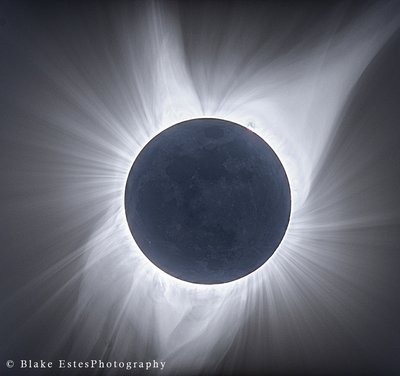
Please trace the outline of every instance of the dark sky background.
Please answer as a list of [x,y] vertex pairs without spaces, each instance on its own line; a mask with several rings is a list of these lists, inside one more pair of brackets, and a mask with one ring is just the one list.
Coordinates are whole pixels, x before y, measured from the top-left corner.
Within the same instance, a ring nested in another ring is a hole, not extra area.
[[[97,294],[83,306],[80,301],[90,258],[87,248],[97,230],[107,222],[121,184],[123,158],[153,135],[158,126],[152,114],[160,112],[157,81],[151,67],[159,52],[151,32],[159,27],[157,18],[148,17],[154,8],[171,23],[171,35],[178,31],[189,79],[175,85],[191,84],[205,109],[209,102],[222,104],[238,87],[256,97],[252,76],[266,67],[283,68],[294,74],[275,84],[289,87],[301,62],[324,45],[328,51],[347,38],[357,47],[357,33],[348,32],[364,21],[365,30],[389,27],[387,37],[356,80],[335,118],[335,128],[313,168],[312,179],[303,212],[311,224],[302,234],[305,254],[312,255],[305,247],[315,247],[316,262],[298,259],[298,274],[286,270],[292,294],[285,297],[286,286],[277,292],[275,303],[261,286],[255,294],[246,294],[247,303],[228,343],[215,340],[230,333],[212,331],[208,356],[201,357],[201,349],[207,348],[207,335],[190,340],[194,348],[201,339],[198,355],[195,351],[169,356],[167,374],[263,374],[366,374],[395,375],[400,373],[400,123],[400,8],[398,2],[237,2],[193,1],[153,3],[149,2],[44,2],[0,1],[0,9],[0,307],[0,375],[34,375],[42,372],[5,368],[6,359],[131,360],[162,357],[159,344],[150,338],[158,336],[154,317],[150,316],[152,300],[142,301],[137,310],[125,315],[124,290],[116,287],[111,262],[98,268],[99,289],[107,286],[100,304],[96,304]],[[131,277],[137,282],[131,290],[146,288],[150,280],[137,273]],[[119,238],[110,236],[101,242],[118,246]],[[102,373],[95,370],[81,374],[129,374],[121,371]],[[148,319],[148,335],[139,325]],[[200,303],[189,312],[195,319]],[[135,123],[136,119],[151,119],[148,124]],[[220,312],[235,309],[227,303]],[[90,266],[91,274],[101,262]],[[225,73],[229,76],[225,81],[218,78]],[[294,259],[304,250],[293,252]],[[80,374],[75,370],[65,374]]]

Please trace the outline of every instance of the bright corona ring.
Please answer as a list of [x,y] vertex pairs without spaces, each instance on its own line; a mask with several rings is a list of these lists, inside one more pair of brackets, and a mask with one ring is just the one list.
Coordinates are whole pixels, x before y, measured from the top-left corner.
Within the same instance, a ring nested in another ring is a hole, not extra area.
[[248,129],[230,121],[212,118],[200,118],[182,122],[164,130],[148,142],[138,155],[132,166],[127,180],[125,194],[125,208],[127,221],[134,239],[145,256],[161,270],[181,280],[199,284],[218,284],[233,281],[252,273],[268,260],[280,244],[288,225],[291,208],[291,199],[289,183],[284,168],[276,154],[264,140]]

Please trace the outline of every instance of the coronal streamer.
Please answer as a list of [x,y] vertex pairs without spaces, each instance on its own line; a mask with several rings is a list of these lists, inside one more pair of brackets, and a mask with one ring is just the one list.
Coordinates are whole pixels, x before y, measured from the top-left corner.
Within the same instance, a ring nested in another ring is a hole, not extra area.
[[[340,4],[324,16],[324,23],[315,23],[310,34],[305,32],[296,40],[296,30],[303,25],[294,17],[271,31],[263,26],[273,20],[274,7],[263,13],[266,22],[253,11],[245,17],[234,6],[228,21],[219,26],[214,24],[203,15],[199,14],[199,29],[196,19],[174,3],[142,2],[115,6],[106,16],[100,11],[71,31],[66,22],[57,25],[60,31],[55,37],[39,27],[26,43],[32,67],[40,82],[35,87],[35,95],[24,96],[24,91],[11,93],[19,98],[19,111],[39,127],[30,140],[19,141],[25,151],[53,157],[29,161],[30,166],[14,173],[51,177],[51,193],[44,195],[37,193],[36,202],[45,207],[57,204],[58,211],[79,213],[73,223],[59,224],[47,244],[59,244],[63,238],[73,251],[48,265],[10,299],[20,299],[50,281],[58,288],[29,319],[37,317],[73,285],[79,282],[79,295],[60,322],[56,343],[67,343],[71,335],[75,339],[68,349],[71,358],[88,358],[94,353],[113,359],[149,358],[167,362],[163,373],[234,370],[241,343],[252,340],[260,354],[268,348],[275,349],[271,367],[282,370],[284,347],[290,343],[301,351],[303,339],[324,334],[322,317],[328,317],[355,338],[362,327],[353,324],[356,319],[369,320],[361,308],[371,275],[368,262],[371,238],[362,231],[393,223],[395,216],[382,191],[374,190],[374,179],[365,178],[360,185],[351,185],[351,176],[360,176],[374,155],[350,163],[344,157],[329,168],[326,162],[357,84],[370,63],[398,28],[399,20],[391,2],[367,7],[349,22],[347,5]],[[265,140],[278,155],[288,175],[292,197],[292,210],[288,229],[278,249],[262,267],[246,277],[221,285],[198,285],[175,279],[152,265],[134,243],[125,219],[124,189],[132,162],[148,141],[167,127],[185,120],[204,117],[221,118],[246,126]],[[352,199],[360,192],[383,201],[381,206],[362,211]],[[79,265],[63,280],[62,273],[70,264]],[[364,261],[359,260],[359,249],[366,249]],[[16,209],[22,212],[28,205],[20,202]],[[86,238],[77,237],[84,228]],[[356,266],[365,262],[361,272]],[[186,16],[193,24],[185,24]],[[343,194],[343,186],[350,188]]]

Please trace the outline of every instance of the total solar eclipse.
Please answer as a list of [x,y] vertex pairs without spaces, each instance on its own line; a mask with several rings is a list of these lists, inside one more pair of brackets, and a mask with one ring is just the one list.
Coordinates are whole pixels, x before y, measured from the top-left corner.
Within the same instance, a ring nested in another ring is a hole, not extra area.
[[279,159],[270,146],[260,137],[245,127],[225,120],[210,118],[200,118],[181,122],[161,132],[148,142],[135,159],[126,183],[125,200],[126,218],[134,239],[145,256],[161,270],[181,280],[201,284],[217,284],[229,282],[245,276],[256,270],[270,258],[279,245],[284,235],[289,221],[291,206],[290,186],[284,169]]

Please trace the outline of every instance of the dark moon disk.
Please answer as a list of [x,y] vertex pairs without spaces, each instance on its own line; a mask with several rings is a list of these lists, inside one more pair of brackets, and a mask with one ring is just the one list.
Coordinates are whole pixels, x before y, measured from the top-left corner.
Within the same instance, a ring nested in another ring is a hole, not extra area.
[[128,177],[125,194],[125,205],[127,221],[136,243],[149,260],[162,270],[178,279],[201,284],[217,284],[236,280],[256,270],[270,258],[281,242],[289,221],[291,206],[290,188],[284,168],[275,153],[263,139],[248,129],[232,122],[211,118],[199,118],[179,123],[163,131],[152,139],[141,151],[134,162]]

